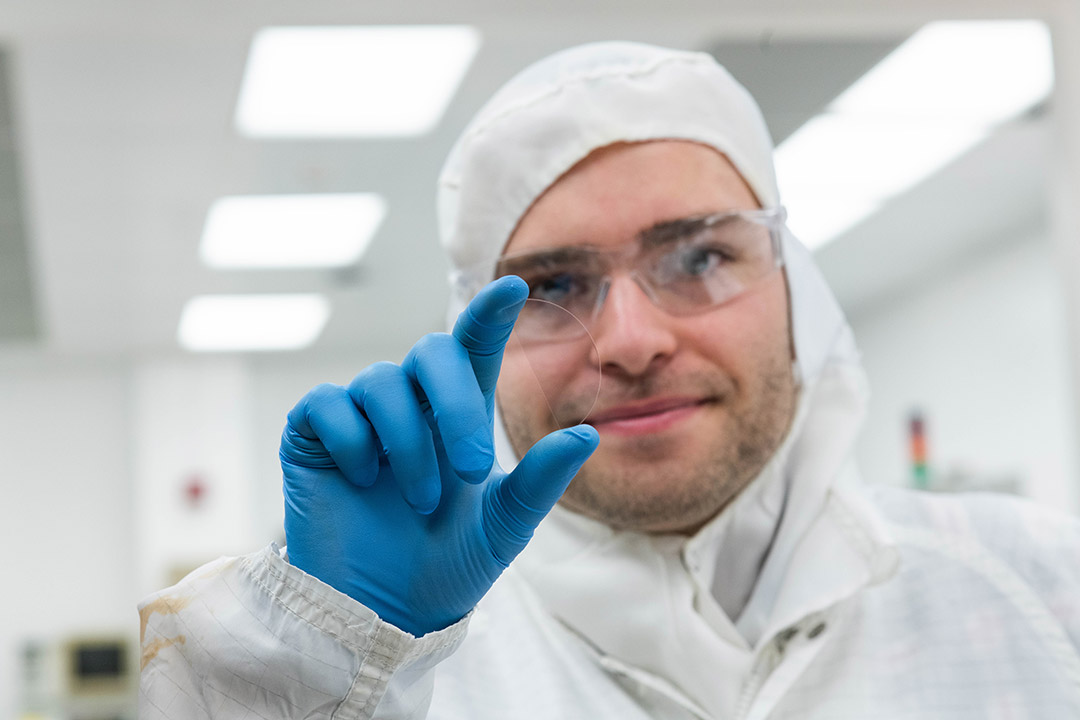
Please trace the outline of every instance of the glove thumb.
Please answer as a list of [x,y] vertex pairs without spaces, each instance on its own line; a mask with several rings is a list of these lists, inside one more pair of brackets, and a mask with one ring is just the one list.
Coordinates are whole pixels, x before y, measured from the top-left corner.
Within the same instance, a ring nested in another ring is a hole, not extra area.
[[599,440],[598,432],[587,424],[549,434],[534,445],[511,473],[486,487],[483,505],[483,527],[496,558],[503,566],[507,566],[525,547],[537,526],[559,499],[580,468],[597,447]]

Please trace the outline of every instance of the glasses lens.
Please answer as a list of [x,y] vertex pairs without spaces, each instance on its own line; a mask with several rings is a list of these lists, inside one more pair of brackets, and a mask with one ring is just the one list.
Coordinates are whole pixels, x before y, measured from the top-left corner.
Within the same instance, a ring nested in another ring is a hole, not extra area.
[[568,309],[555,302],[530,297],[519,315],[514,334],[524,342],[558,342],[571,341],[588,334],[586,327],[580,318]]
[[595,307],[597,295],[604,273],[599,253],[583,248],[570,247],[503,258],[499,263],[496,276],[512,274],[520,276],[528,284],[530,301],[519,316],[517,331],[523,339],[560,341],[574,339],[586,332],[581,320],[589,317]]
[[594,247],[565,246],[501,257],[462,275],[482,284],[483,279],[513,274],[523,278],[529,287],[531,300],[545,301],[531,304],[522,311],[515,330],[522,340],[561,342],[581,337],[603,302],[601,295],[620,269],[629,271],[659,307],[674,314],[691,314],[707,310],[734,299],[780,267],[779,240],[784,213],[781,208],[764,211],[741,211],[666,222],[640,235],[640,244],[601,250]]
[[[545,432],[581,424],[592,411],[599,396],[601,376],[601,364],[595,343],[588,331],[578,318],[559,306],[546,301],[529,299],[522,310],[517,324],[506,346],[499,381],[500,402],[526,402],[533,408],[532,415],[541,414]],[[524,336],[517,329],[529,317],[549,328],[558,328],[568,339],[555,342]]]
[[648,279],[662,307],[673,312],[693,312],[713,307],[733,299],[761,280],[777,267],[772,231],[769,226],[741,216],[728,216],[672,243],[656,248],[645,261],[641,273]]

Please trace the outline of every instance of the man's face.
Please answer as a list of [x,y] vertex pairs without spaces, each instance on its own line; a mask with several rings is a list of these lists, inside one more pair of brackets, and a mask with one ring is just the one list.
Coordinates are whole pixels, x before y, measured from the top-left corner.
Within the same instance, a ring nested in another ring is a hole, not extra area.
[[[757,475],[781,443],[791,423],[798,392],[791,373],[792,360],[786,282],[778,270],[727,304],[691,316],[674,316],[655,306],[630,276],[616,275],[600,313],[590,327],[594,342],[560,343],[529,350],[529,359],[508,347],[496,395],[512,445],[519,456],[557,426],[553,416],[566,417],[592,403],[599,367],[602,372],[599,400],[588,421],[600,432],[600,445],[561,498],[564,506],[615,527],[648,532],[692,532],[713,517]],[[659,223],[725,211],[758,208],[756,198],[728,160],[713,149],[688,141],[658,141],[612,146],[593,153],[548,189],[525,214],[505,249],[506,254],[584,244],[602,248],[622,248]],[[547,397],[537,397],[536,372],[542,373]]]

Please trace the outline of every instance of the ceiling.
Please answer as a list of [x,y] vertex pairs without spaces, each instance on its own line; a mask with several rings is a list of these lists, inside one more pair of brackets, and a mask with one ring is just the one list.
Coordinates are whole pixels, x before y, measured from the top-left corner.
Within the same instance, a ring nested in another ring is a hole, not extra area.
[[[631,39],[714,52],[760,101],[775,138],[783,139],[935,12],[933,3],[891,3],[894,12],[872,18],[844,8],[851,3],[733,3],[723,11],[697,0],[659,4],[639,0],[601,7],[568,2],[523,4],[517,13],[493,2],[420,2],[400,10],[340,2],[147,3],[130,0],[79,2],[0,0],[0,351],[135,358],[180,353],[175,337],[181,307],[194,294],[321,291],[331,298],[333,315],[311,353],[348,353],[362,347],[398,352],[424,333],[444,326],[445,265],[437,249],[433,190],[442,159],[471,114],[501,83],[522,66],[557,49],[586,40]],[[256,141],[237,136],[232,117],[251,37],[260,26],[279,24],[445,23],[474,23],[484,35],[480,51],[436,132],[414,140]],[[1047,130],[1046,113],[1035,113],[1014,123],[823,250],[818,258],[849,312],[857,313],[1025,228],[1038,227],[1044,218]],[[197,251],[206,210],[222,194],[373,191],[386,195],[390,212],[366,256],[354,267],[331,271],[215,271],[200,264]],[[1009,13],[1010,4],[987,4],[992,13]]]

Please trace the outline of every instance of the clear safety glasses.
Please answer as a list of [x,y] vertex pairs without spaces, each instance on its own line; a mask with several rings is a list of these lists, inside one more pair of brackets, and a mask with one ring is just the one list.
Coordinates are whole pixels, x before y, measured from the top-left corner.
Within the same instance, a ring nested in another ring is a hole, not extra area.
[[[530,298],[520,315],[514,330],[523,342],[568,341],[586,335],[600,312],[614,279],[622,276],[634,280],[654,305],[675,316],[687,316],[707,311],[735,299],[782,266],[781,237],[786,214],[782,207],[770,209],[726,212],[661,223],[639,234],[635,242],[617,249],[601,249],[585,245],[573,245],[501,256],[497,261],[493,278],[514,274],[523,278],[530,288]],[[458,282],[478,281],[464,272]]]

